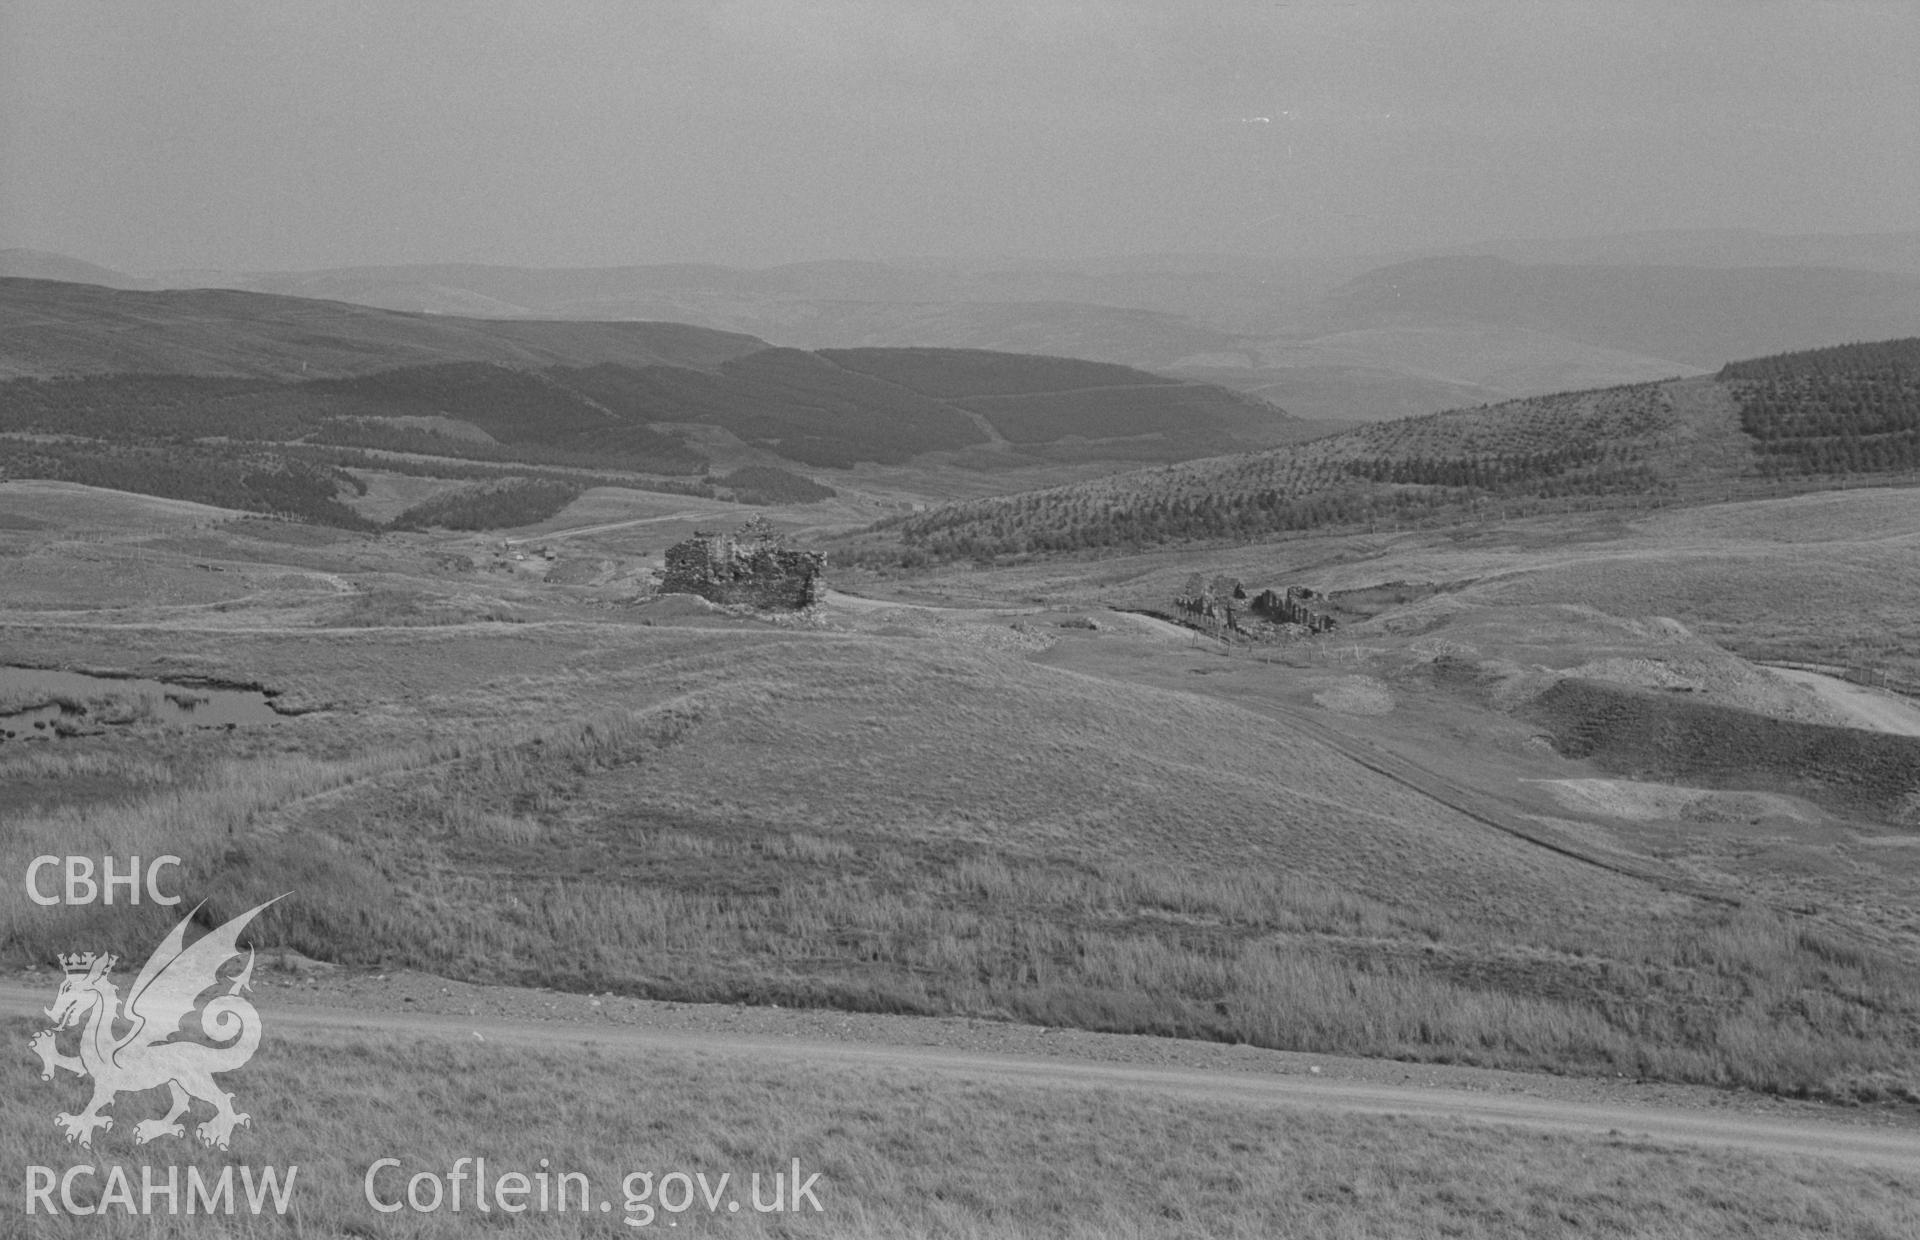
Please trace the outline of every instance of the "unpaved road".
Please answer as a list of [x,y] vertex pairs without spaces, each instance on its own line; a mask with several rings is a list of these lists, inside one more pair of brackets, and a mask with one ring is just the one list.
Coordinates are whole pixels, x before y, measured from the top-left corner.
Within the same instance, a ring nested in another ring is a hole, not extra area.
[[902,611],[919,612],[949,620],[989,620],[1011,616],[1029,616],[1038,614],[1042,609],[1032,606],[1007,606],[1003,607],[924,603],[901,600],[877,599],[827,588],[823,594],[822,602],[825,607],[859,613],[897,612]]
[[[1625,1096],[1632,1086],[1503,1072],[1295,1055],[1143,1037],[1059,1032],[1058,1050],[1026,1054],[980,1048],[979,1042],[1023,1040],[1030,1045],[1052,1031],[990,1025],[974,1045],[952,1045],[953,1035],[981,1031],[984,1022],[668,1004],[463,985],[408,974],[394,978],[381,1000],[343,1005],[339,986],[265,980],[255,996],[269,1030],[361,1032],[383,1037],[474,1039],[537,1051],[558,1044],[643,1055],[655,1049],[738,1055],[763,1064],[770,1056],[820,1064],[956,1077],[1014,1087],[1116,1089],[1235,1106],[1463,1120],[1567,1133],[1736,1149],[1787,1157],[1827,1158],[1858,1165],[1920,1172],[1920,1127],[1908,1122],[1829,1122],[1791,1103],[1787,1114],[1761,1114],[1768,1100],[1748,1098],[1739,1106],[1640,1105]],[[0,1018],[40,1018],[54,988],[50,976],[42,986],[0,981]],[[1129,1048],[1143,1055],[1210,1059],[1224,1066],[1126,1061]],[[503,997],[544,1012],[538,1019],[509,1018],[492,1009]],[[409,1010],[414,994],[443,1006],[472,1004],[468,1012]],[[1673,1086],[1677,1091],[1716,1102],[1727,1096]],[[894,1041],[874,1039],[876,1028],[906,1035]],[[1565,1097],[1571,1089],[1598,1093],[1599,1100]],[[1401,1080],[1366,1079],[1355,1072],[1367,1070]],[[1415,1074],[1446,1084],[1413,1083]],[[854,1035],[822,1036],[830,1027]],[[1239,1057],[1249,1066],[1225,1066]]]
[[674,513],[615,521],[588,526],[568,528],[548,533],[503,540],[508,546],[520,546],[611,531],[640,525],[685,520],[696,520],[715,516],[711,510],[688,510]]

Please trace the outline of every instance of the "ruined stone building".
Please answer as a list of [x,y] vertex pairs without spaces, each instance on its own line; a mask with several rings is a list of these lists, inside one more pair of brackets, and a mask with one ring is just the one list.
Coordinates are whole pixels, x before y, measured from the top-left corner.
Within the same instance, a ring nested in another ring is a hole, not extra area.
[[1172,601],[1181,623],[1218,637],[1236,636],[1256,639],[1277,635],[1271,625],[1297,625],[1316,635],[1332,629],[1336,623],[1324,597],[1308,587],[1290,586],[1283,592],[1269,588],[1250,598],[1242,581],[1221,575],[1209,580],[1195,572]]
[[1302,625],[1312,633],[1325,632],[1335,627],[1336,621],[1322,607],[1325,600],[1312,589],[1301,586],[1288,586],[1283,593],[1270,589],[1264,590],[1252,600],[1252,609],[1257,613],[1277,623]]
[[1207,632],[1239,631],[1238,617],[1246,611],[1247,596],[1243,583],[1220,574],[1209,581],[1196,572],[1188,580],[1181,594],[1175,597],[1174,604],[1186,623]]
[[791,549],[763,518],[756,517],[731,534],[697,532],[694,537],[667,549],[659,592],[694,594],[718,604],[742,604],[765,610],[799,610],[819,601],[826,561],[824,554]]

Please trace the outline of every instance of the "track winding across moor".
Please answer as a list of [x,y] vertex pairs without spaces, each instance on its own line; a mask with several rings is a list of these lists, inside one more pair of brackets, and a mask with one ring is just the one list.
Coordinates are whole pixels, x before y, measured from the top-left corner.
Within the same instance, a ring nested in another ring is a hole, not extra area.
[[[1515,1089],[1515,1074],[1450,1068],[1451,1088],[1353,1078],[1349,1076],[1267,1072],[1119,1062],[1076,1053],[1022,1054],[949,1046],[819,1038],[803,1025],[781,1030],[779,1015],[751,1030],[649,1027],[644,1023],[564,1023],[475,1015],[376,1010],[379,1006],[283,1005],[269,989],[261,1002],[271,1030],[296,1031],[295,1035],[356,1034],[385,1039],[480,1039],[537,1053],[557,1045],[598,1048],[602,1053],[641,1055],[654,1050],[695,1050],[765,1061],[772,1057],[843,1067],[935,1074],[1017,1087],[1102,1089],[1280,1111],[1291,1109],[1470,1121],[1573,1134],[1734,1149],[1790,1158],[1825,1158],[1860,1166],[1920,1171],[1920,1127],[1829,1123],[1802,1115],[1764,1115],[1750,1110],[1638,1105],[1628,1100],[1578,1100]],[[51,991],[0,981],[0,1018],[42,1017]]]

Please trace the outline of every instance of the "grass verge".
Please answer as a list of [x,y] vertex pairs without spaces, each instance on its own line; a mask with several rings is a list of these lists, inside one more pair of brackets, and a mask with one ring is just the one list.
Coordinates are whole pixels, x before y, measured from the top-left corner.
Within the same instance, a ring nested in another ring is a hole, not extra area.
[[[24,1051],[16,1051],[0,1138],[12,1183],[24,1184],[24,1168],[93,1162],[100,1174],[79,1180],[80,1198],[96,1202],[111,1166],[127,1168],[138,1192],[140,1166],[194,1168],[214,1180],[225,1166],[299,1166],[287,1217],[134,1218],[111,1206],[100,1217],[35,1217],[35,1236],[467,1236],[482,1224],[529,1236],[631,1235],[621,1181],[635,1170],[654,1173],[653,1225],[676,1233],[806,1237],[1290,1237],[1433,1236],[1832,1237],[1895,1240],[1920,1228],[1920,1181],[1910,1175],[1609,1139],[1548,1135],[1460,1123],[1271,1110],[1142,1094],[926,1077],[898,1069],[751,1060],[720,1052],[658,1051],[639,1059],[606,1051],[271,1030],[268,1038],[252,1062],[225,1078],[253,1119],[225,1154],[169,1139],[136,1147],[131,1122],[163,1107],[164,1095],[124,1095],[115,1108],[124,1119],[87,1156],[66,1145],[46,1116],[82,1102],[80,1082],[42,1083]],[[594,1210],[509,1217],[461,1212],[379,1214],[365,1202],[366,1169],[383,1156],[401,1160],[375,1183],[385,1201],[404,1193],[404,1175],[445,1175],[459,1157],[485,1157],[491,1178],[508,1171],[584,1173]],[[750,1174],[789,1170],[794,1159],[813,1175],[820,1212],[709,1211],[697,1192],[685,1212],[662,1210],[657,1189],[671,1172],[731,1177],[728,1192],[746,1201]],[[15,1019],[5,1028],[9,1045],[23,1046],[30,1022]]]

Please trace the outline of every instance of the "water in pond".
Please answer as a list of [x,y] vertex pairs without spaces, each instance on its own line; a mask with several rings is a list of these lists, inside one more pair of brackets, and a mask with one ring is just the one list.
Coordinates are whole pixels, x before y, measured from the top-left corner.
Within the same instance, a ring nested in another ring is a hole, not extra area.
[[269,707],[267,695],[259,690],[188,686],[149,679],[102,677],[72,672],[0,667],[0,741],[95,734],[109,727],[152,722],[184,727],[224,727],[276,722],[282,717]]

